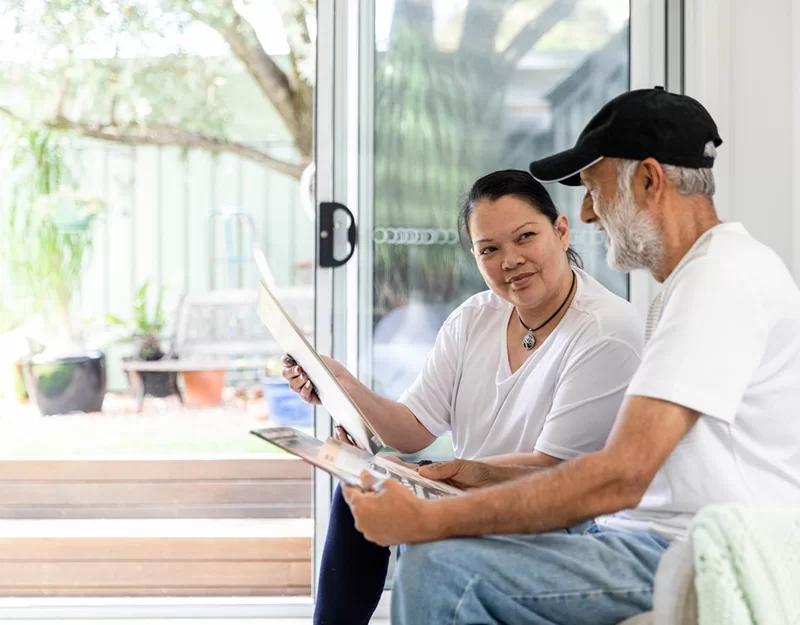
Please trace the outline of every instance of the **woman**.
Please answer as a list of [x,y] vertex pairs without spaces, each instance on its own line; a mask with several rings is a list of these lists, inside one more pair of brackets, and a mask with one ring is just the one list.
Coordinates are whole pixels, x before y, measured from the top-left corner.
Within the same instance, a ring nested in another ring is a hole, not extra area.
[[[405,454],[419,451],[444,434],[451,433],[455,456],[504,464],[548,466],[602,448],[610,431],[627,386],[641,359],[642,327],[634,308],[582,271],[579,256],[570,248],[568,218],[559,214],[546,190],[526,172],[508,170],[492,173],[476,181],[459,213],[459,228],[489,289],[468,299],[447,318],[419,377],[397,402],[376,395],[334,360],[325,362],[386,443]],[[322,560],[315,624],[367,624],[382,593],[390,552],[367,541],[355,528],[350,511],[337,488],[333,501],[329,529]],[[283,374],[305,401],[318,402],[304,370],[286,364]]]

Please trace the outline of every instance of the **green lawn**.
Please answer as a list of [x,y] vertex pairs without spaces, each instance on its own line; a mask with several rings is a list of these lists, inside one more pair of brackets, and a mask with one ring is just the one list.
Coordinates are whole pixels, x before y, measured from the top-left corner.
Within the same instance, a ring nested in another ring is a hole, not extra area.
[[246,407],[229,402],[221,406],[206,408],[184,408],[177,401],[148,399],[142,414],[135,414],[133,402],[129,397],[109,395],[106,400],[103,413],[50,416],[41,416],[33,405],[0,404],[0,458],[15,458],[89,456],[184,455],[230,455],[275,453],[280,451],[248,433],[252,429],[269,426],[270,422],[265,416],[263,406],[251,405]]
[[[274,425],[267,417],[264,402],[254,402],[246,406],[230,401],[221,406],[206,408],[184,408],[174,398],[162,400],[147,398],[143,414],[136,414],[132,399],[124,395],[108,394],[103,413],[53,416],[42,417],[33,405],[0,404],[0,459],[105,456],[197,456],[269,454],[286,453],[250,434],[250,430]],[[451,455],[450,438],[444,438],[412,458],[444,459]],[[312,428],[300,428],[310,433]]]

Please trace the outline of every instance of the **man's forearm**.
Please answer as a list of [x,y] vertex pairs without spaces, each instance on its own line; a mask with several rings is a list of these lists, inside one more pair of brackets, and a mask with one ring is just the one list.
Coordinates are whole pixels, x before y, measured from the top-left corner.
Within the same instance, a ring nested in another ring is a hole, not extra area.
[[614,512],[635,505],[641,496],[640,485],[631,483],[624,471],[618,470],[604,450],[541,471],[537,471],[506,483],[472,492],[466,495],[430,502],[424,540],[435,540],[457,536],[473,536],[503,534],[527,534],[561,529],[603,514]]

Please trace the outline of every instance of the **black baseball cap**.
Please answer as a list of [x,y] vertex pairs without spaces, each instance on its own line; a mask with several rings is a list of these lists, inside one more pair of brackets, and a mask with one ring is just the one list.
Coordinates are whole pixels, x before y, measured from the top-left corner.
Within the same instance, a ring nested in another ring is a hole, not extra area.
[[607,157],[641,160],[651,157],[663,164],[692,168],[712,168],[715,158],[704,154],[706,143],[711,142],[717,147],[722,144],[715,122],[703,105],[689,96],[670,93],[658,86],[651,89],[643,89],[627,92],[609,101],[590,121],[581,133],[573,148],[531,163],[529,169],[534,178],[543,183],[556,182],[571,186],[581,186],[580,172]]

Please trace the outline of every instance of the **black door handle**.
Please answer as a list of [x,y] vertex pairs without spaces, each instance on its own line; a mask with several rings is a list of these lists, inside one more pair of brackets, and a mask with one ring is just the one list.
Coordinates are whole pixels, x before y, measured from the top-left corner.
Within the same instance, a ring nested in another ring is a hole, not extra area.
[[[342,204],[335,202],[320,202],[319,211],[318,256],[318,264],[322,267],[340,267],[350,260],[355,251],[357,236],[357,230],[355,220],[350,210]],[[348,241],[350,248],[344,258],[338,259],[334,257],[333,252],[334,215],[338,211],[343,211],[350,217],[350,224],[348,230]]]

